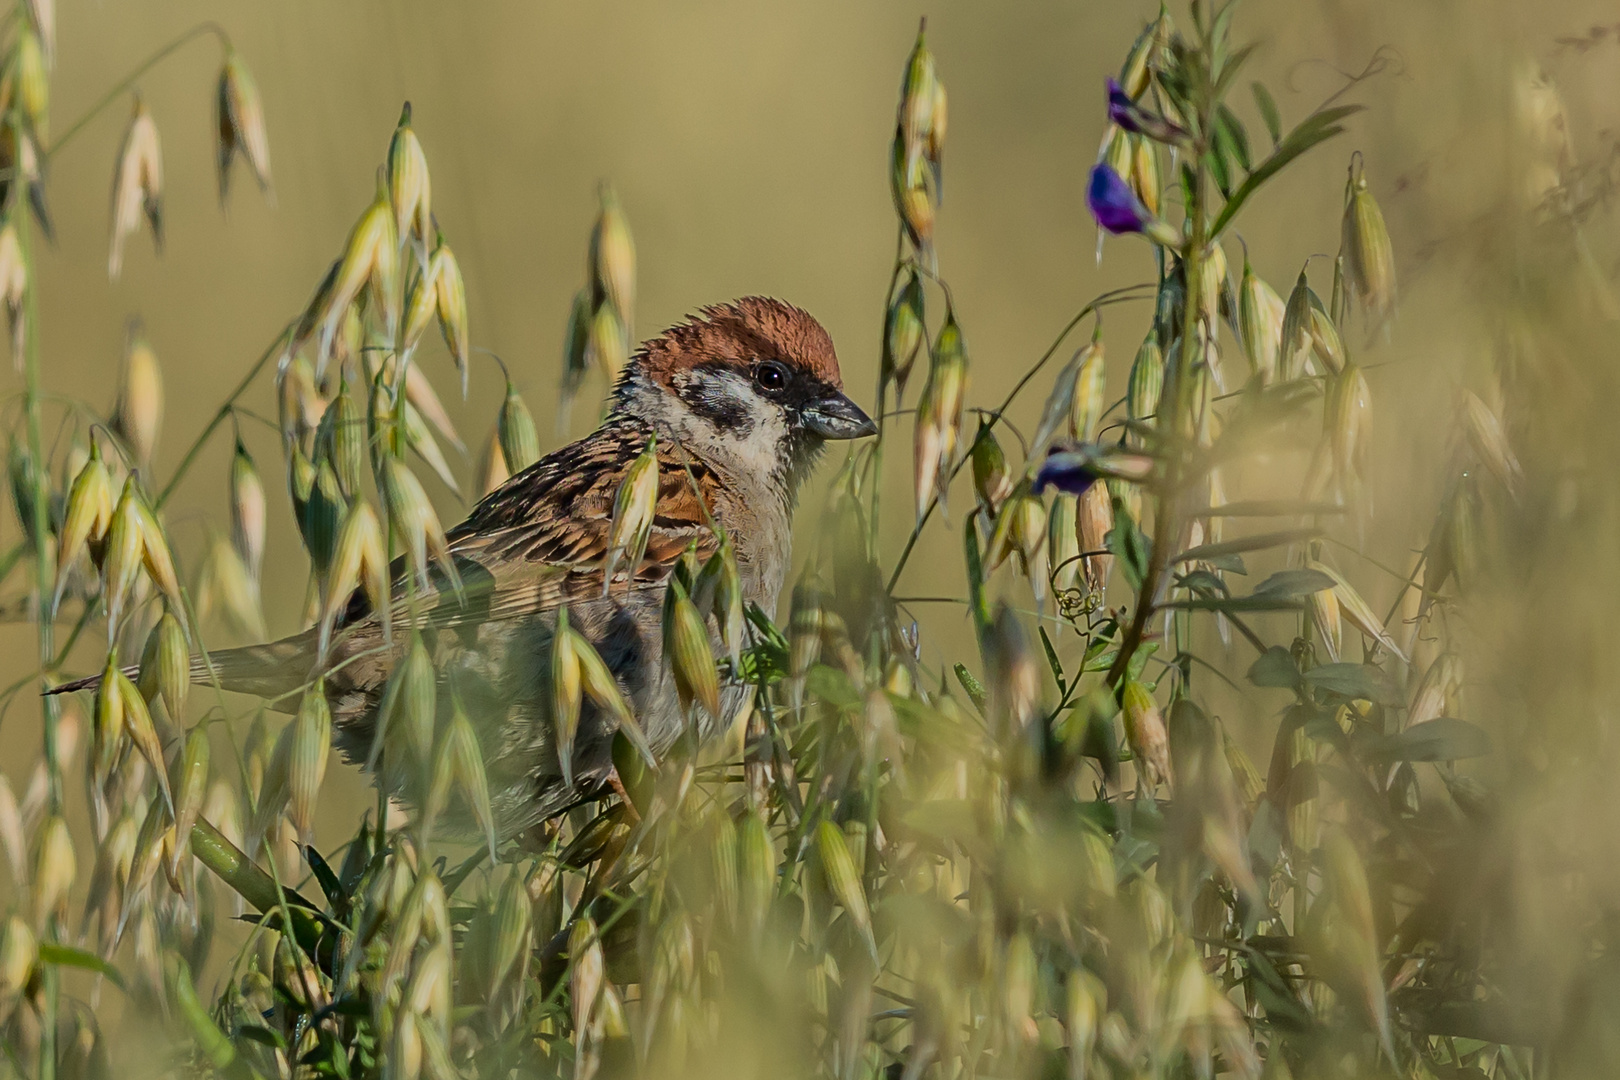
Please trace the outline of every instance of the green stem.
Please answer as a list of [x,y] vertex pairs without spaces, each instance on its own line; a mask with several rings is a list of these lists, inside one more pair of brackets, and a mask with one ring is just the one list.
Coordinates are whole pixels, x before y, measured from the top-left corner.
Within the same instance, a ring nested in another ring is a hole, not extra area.
[[1161,416],[1159,423],[1176,449],[1168,457],[1167,474],[1156,501],[1154,533],[1148,567],[1138,595],[1136,607],[1106,679],[1107,686],[1117,687],[1123,679],[1153,617],[1158,591],[1180,530],[1181,463],[1179,422],[1187,407],[1186,396],[1192,382],[1187,376],[1198,357],[1198,330],[1202,317],[1203,266],[1208,238],[1204,192],[1206,171],[1203,152],[1198,153],[1193,189],[1188,198],[1188,215],[1193,229],[1182,260],[1185,289],[1180,352],[1169,375],[1164,398],[1171,405],[1168,416]]
[[[1073,317],[1034,365],[1027,371],[997,408],[988,414],[987,432],[1005,419],[1005,414],[1019,394],[1056,353],[1063,342],[1086,317],[1107,304],[1133,298],[1128,295],[1140,289],[1152,287],[1150,283],[1139,283],[1102,294],[1088,303]],[[887,590],[893,592],[924,527],[940,502],[936,495],[930,501],[909,536],[888,582]],[[948,481],[955,478],[971,459],[972,449],[971,445],[967,453],[962,454],[949,473]]]
[[209,34],[215,36],[227,51],[231,46],[228,35],[219,24],[209,21],[199,24],[184,32],[156,51],[108,91],[83,114],[63,131],[44,153],[47,161],[86,127],[106,108],[130,90],[139,79],[154,67],[193,39]]
[[213,417],[189,448],[166,485],[155,501],[155,508],[162,507],[194,463],[206,442],[231,413],[236,402],[283,345],[293,326],[290,322],[257,360],[220,407]]

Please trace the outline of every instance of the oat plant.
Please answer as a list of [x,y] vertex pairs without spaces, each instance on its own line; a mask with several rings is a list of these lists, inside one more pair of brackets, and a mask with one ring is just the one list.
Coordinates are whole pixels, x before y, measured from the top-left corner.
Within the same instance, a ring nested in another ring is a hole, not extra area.
[[[471,338],[461,269],[433,214],[430,160],[405,110],[379,156],[375,193],[319,282],[167,476],[148,464],[162,425],[157,353],[131,329],[112,416],[45,390],[32,257],[51,229],[44,166],[86,120],[47,137],[51,4],[33,0],[6,20],[0,93],[0,284],[23,381],[9,461],[18,528],[0,567],[38,626],[39,665],[6,692],[18,700],[75,675],[107,673],[94,695],[43,697],[44,757],[20,799],[0,781],[0,833],[14,883],[0,940],[0,1074],[35,1077],[184,1073],[244,1077],[725,1076],[1130,1078],[1550,1076],[1544,1038],[1511,1018],[1479,928],[1457,922],[1448,863],[1485,833],[1493,800],[1459,764],[1490,749],[1464,701],[1460,604],[1496,556],[1498,524],[1528,482],[1499,405],[1466,395],[1432,528],[1409,565],[1380,568],[1358,554],[1381,525],[1365,460],[1378,432],[1376,352],[1399,322],[1395,256],[1377,201],[1378,163],[1343,148],[1359,78],[1304,115],[1287,117],[1249,69],[1232,2],[1157,13],[1096,93],[1106,137],[1077,192],[1137,279],[1053,319],[1061,328],[1001,402],[972,396],[972,297],[953,293],[934,235],[945,166],[947,66],[920,31],[902,70],[888,172],[896,213],[896,255],[878,337],[880,436],[843,461],[788,612],[743,611],[722,554],[676,574],[665,613],[682,696],[710,700],[723,680],[753,687],[752,706],[721,746],[686,745],[654,771],[641,763],[636,718],[582,636],[561,628],[549,667],[559,718],[587,697],[620,720],[623,790],[519,836],[497,833],[486,773],[490,719],[445,695],[409,617],[392,627],[401,655],[366,762],[386,792],[337,848],[315,847],[317,799],[332,757],[330,709],[318,677],[289,698],[260,703],[209,688],[209,633],[262,639],[264,589],[304,589],[303,621],[327,634],[356,592],[385,612],[390,581],[456,580],[430,485],[481,496],[540,455],[536,420],[510,381],[472,477],[454,464],[464,444],[436,387],[495,375]],[[557,421],[622,368],[634,343],[635,254],[626,209],[606,186],[564,345]],[[1302,269],[1279,290],[1257,276],[1237,226],[1268,211],[1272,183],[1301,157],[1337,152],[1346,164],[1338,251],[1283,253]],[[109,273],[135,233],[163,234],[161,125],[134,93],[132,76],[95,107],[132,110],[115,165]],[[208,26],[177,40],[136,72],[200,35],[223,47],[215,100],[220,194],[243,171],[270,193],[269,151],[256,86],[222,31]],[[207,462],[229,493],[203,544],[177,552],[163,526],[165,501]],[[937,528],[959,543],[966,594],[936,605],[906,598],[915,543]],[[267,505],[287,491],[308,577],[266,583]],[[253,457],[236,421],[273,382],[282,461]],[[643,498],[631,473],[614,526],[633,551]],[[1265,741],[1227,729],[1211,697],[1265,718]],[[976,649],[948,657],[938,645],[965,610]],[[912,499],[881,501],[885,475],[910,472]]]

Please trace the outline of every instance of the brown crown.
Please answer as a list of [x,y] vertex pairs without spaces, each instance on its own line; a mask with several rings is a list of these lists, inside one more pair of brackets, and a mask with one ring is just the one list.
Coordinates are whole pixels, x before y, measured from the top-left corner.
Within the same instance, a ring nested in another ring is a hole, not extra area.
[[715,361],[745,367],[757,360],[774,359],[801,368],[833,387],[842,388],[841,374],[831,338],[821,324],[809,313],[784,301],[763,297],[745,297],[731,303],[704,307],[699,313],[645,343],[635,360],[654,380],[667,385],[673,374]]

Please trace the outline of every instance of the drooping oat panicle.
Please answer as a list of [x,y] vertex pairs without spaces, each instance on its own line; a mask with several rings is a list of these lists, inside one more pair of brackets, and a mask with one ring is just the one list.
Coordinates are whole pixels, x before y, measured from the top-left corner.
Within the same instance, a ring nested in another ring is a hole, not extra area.
[[[461,795],[482,831],[491,859],[495,860],[496,832],[482,750],[476,731],[452,682],[450,715],[434,751],[436,760],[447,766],[455,788]],[[442,806],[445,793],[437,794],[433,801]],[[435,790],[440,786],[436,778]]]
[[1448,703],[1460,692],[1462,684],[1462,662],[1457,653],[1444,652],[1437,657],[1424,674],[1412,696],[1405,723],[1409,727],[1447,715]]
[[411,363],[406,366],[405,387],[407,401],[420,417],[427,422],[438,435],[452,445],[458,453],[465,454],[466,448],[460,438],[449,414],[425,373],[418,364]]
[[69,572],[90,543],[101,541],[107,534],[114,508],[110,478],[100,453],[99,441],[92,438],[88,459],[73,480],[64,509],[64,515],[58,538],[56,596],[59,600]]
[[331,749],[331,716],[323,685],[318,681],[302,695],[297,715],[292,723],[287,768],[288,816],[302,844],[312,844],[317,799],[324,777]]
[[[115,681],[105,677],[96,689],[92,718],[92,750],[89,764],[92,787],[100,792],[104,792],[125,747],[125,733],[123,715],[123,700]],[[109,657],[108,668],[115,666],[114,658]]]
[[267,502],[262,480],[251,456],[242,442],[237,440],[231,466],[229,486],[231,509],[231,544],[256,587],[259,582],[265,548],[267,525]]
[[1383,961],[1367,876],[1360,855],[1342,830],[1336,828],[1326,832],[1323,845],[1326,855],[1327,878],[1334,910],[1340,918],[1332,946],[1347,963],[1349,979],[1359,992],[1356,1003],[1382,1042],[1391,1061],[1395,1059],[1390,1026],[1389,1008],[1382,971]]
[[181,877],[181,864],[190,853],[191,829],[199,818],[207,793],[210,764],[210,747],[206,724],[200,723],[188,732],[176,761],[175,775],[170,779],[175,799],[175,841],[168,874],[173,878]]
[[336,535],[332,558],[323,584],[320,613],[321,639],[320,652],[324,655],[336,620],[356,588],[363,589],[372,611],[380,616],[385,636],[391,632],[391,609],[387,551],[380,522],[370,504],[363,499],[357,499],[349,509]]
[[540,449],[537,429],[531,413],[514,385],[508,379],[504,401],[497,420],[497,432],[503,461],[508,474],[515,475],[540,459]]
[[1474,392],[1464,389],[1462,393],[1468,439],[1475,453],[1494,477],[1512,495],[1517,495],[1523,481],[1523,470],[1495,412]]
[[493,935],[491,943],[489,973],[489,994],[492,998],[510,974],[516,973],[520,979],[526,968],[530,939],[530,903],[521,866],[514,862],[500,887],[495,907]]
[[269,194],[271,189],[269,147],[261,100],[255,82],[236,49],[228,48],[218,80],[215,97],[216,113],[216,159],[222,207],[227,196],[231,166],[238,151],[244,156],[262,192]]
[[423,768],[430,763],[434,731],[437,696],[437,681],[432,662],[420,634],[413,631],[402,659],[391,674],[378,709],[377,727],[367,760],[367,769],[374,769],[386,747],[391,768],[407,763]]
[[120,388],[112,425],[115,431],[128,447],[142,468],[150,465],[162,422],[164,401],[161,375],[156,354],[140,333],[138,327],[132,325],[128,334],[120,372]]
[[102,594],[110,627],[117,628],[121,622],[125,604],[140,571],[144,547],[135,477],[131,475],[126,481],[109,523],[102,560]]
[[1150,789],[1161,782],[1168,788],[1173,782],[1168,736],[1163,716],[1150,690],[1140,682],[1132,680],[1126,682],[1121,694],[1121,704],[1124,715],[1126,735],[1144,787]]
[[1326,431],[1335,475],[1341,487],[1360,474],[1370,440],[1370,389],[1359,366],[1351,363],[1329,381],[1324,412]]
[[577,920],[569,934],[567,946],[570,971],[570,989],[573,1029],[579,1038],[591,1028],[591,1015],[597,1004],[604,982],[604,960],[597,927],[588,915]]
[[346,376],[339,379],[338,392],[324,410],[315,434],[315,460],[329,462],[342,491],[349,496],[360,490],[367,458],[366,416]]
[[1165,358],[1159,342],[1156,329],[1150,328],[1133,361],[1127,399],[1128,414],[1132,420],[1143,421],[1156,416],[1164,382]]
[[824,819],[817,825],[815,834],[816,852],[830,894],[844,910],[857,930],[871,957],[876,958],[876,945],[873,935],[870,911],[860,875],[843,832],[834,822]]
[[1079,496],[1077,514],[1077,530],[1078,546],[1083,555],[1085,580],[1090,592],[1099,602],[1103,600],[1114,557],[1108,553],[1107,536],[1114,526],[1113,506],[1109,488],[1104,484],[1094,484]]
[[603,596],[607,595],[614,576],[621,568],[625,571],[627,585],[634,581],[645,553],[656,508],[659,482],[655,434],[650,436],[646,447],[630,466],[616,491],[603,570]]
[[438,516],[419,481],[401,461],[391,458],[382,464],[380,485],[394,536],[404,547],[409,567],[424,590],[428,588],[427,568],[429,556],[435,561],[455,589],[460,589],[460,578],[450,554],[448,542]]
[[1094,441],[1099,423],[1106,406],[1106,374],[1103,343],[1096,339],[1079,356],[1079,368],[1075,388],[1071,418],[1071,434],[1078,440],[1084,442]]
[[926,344],[925,301],[921,279],[914,269],[908,272],[905,283],[892,300],[886,324],[883,361],[885,378],[894,380],[897,397],[901,396],[917,358]]
[[337,272],[318,318],[319,341],[316,356],[316,377],[320,378],[349,307],[368,285],[381,304],[376,312],[385,333],[392,339],[399,314],[398,277],[401,263],[393,211],[386,185],[380,173],[372,204],[362,214],[349,234]]
[[103,675],[103,683],[111,683],[114,692],[118,697],[117,710],[122,719],[124,730],[133,745],[155,773],[166,804],[172,813],[174,802],[161,742],[145,701],[133,682],[116,666],[116,654],[109,654],[109,661]]
[[411,354],[419,344],[423,335],[436,316],[438,300],[438,291],[431,259],[425,265],[410,275],[405,302],[403,326],[399,346],[401,354]]
[[616,677],[592,644],[576,630],[570,629],[574,657],[578,664],[581,686],[585,694],[617,727],[649,766],[657,764],[652,749]]
[[719,677],[707,629],[702,617],[678,579],[671,578],[663,610],[663,652],[674,679],[675,687],[683,710],[690,712],[694,703],[701,705],[712,718],[721,718]]
[[464,399],[468,388],[470,349],[470,337],[468,325],[468,305],[464,279],[456,257],[440,235],[429,263],[429,275],[434,283],[437,316],[441,334],[460,375],[462,392]]
[[1347,358],[1338,329],[1330,315],[1319,306],[1312,306],[1309,319],[1309,337],[1312,355],[1318,362],[1324,374],[1337,374],[1346,367]]
[[923,263],[931,269],[937,265],[932,246],[934,214],[941,190],[943,145],[946,125],[946,94],[938,78],[932,53],[928,50],[921,26],[903,78],[891,155],[891,189],[897,209],[912,244]]
[[75,851],[68,825],[60,814],[53,813],[45,818],[39,830],[32,883],[33,889],[31,899],[37,925],[41,925],[51,916],[65,918],[69,897],[77,872]]
[[25,323],[24,302],[28,281],[27,263],[23,256],[15,224],[8,220],[0,229],[0,300],[6,308],[11,336],[11,346],[16,366],[21,370],[23,359]]
[[1253,375],[1259,378],[1261,385],[1268,385],[1277,378],[1279,349],[1282,342],[1286,304],[1271,286],[1255,274],[1245,252],[1239,290],[1238,323],[1239,335]]
[[599,367],[609,384],[614,383],[630,356],[630,347],[627,328],[621,317],[609,303],[598,307],[590,322],[586,353],[589,365]]
[[635,249],[628,222],[616,193],[610,185],[603,183],[599,189],[599,214],[592,231],[588,250],[587,271],[592,290],[592,306],[599,311],[604,301],[610,304],[622,323],[626,338],[630,337],[634,319],[636,259]]
[[1133,44],[1122,67],[1118,82],[1126,95],[1133,99],[1141,98],[1149,86],[1154,70],[1166,50],[1173,28],[1173,22],[1162,4],[1156,19],[1145,26]]
[[745,633],[744,594],[735,554],[729,536],[722,530],[717,529],[718,543],[715,553],[705,562],[694,583],[693,598],[701,614],[713,617],[721,640],[734,667],[740,665]]
[[1306,566],[1333,579],[1334,585],[1331,591],[1336,596],[1339,609],[1345,619],[1365,636],[1377,642],[1404,662],[1408,658],[1385,628],[1381,619],[1369,604],[1344,576],[1331,566],[1316,560],[1307,560]]
[[26,26],[17,34],[13,49],[8,80],[13,85],[16,102],[30,129],[43,139],[48,136],[49,81],[43,43],[37,32],[30,26]]
[[411,104],[406,101],[390,143],[387,161],[387,183],[395,219],[396,232],[401,243],[414,236],[424,248],[432,235],[431,180],[425,153],[411,125]]
[[455,494],[460,495],[459,483],[448,461],[420,413],[410,401],[405,400],[400,415],[406,443],[424,461],[443,484]]
[[277,380],[278,418],[285,449],[296,445],[308,452],[310,438],[316,431],[326,406],[315,383],[313,369],[303,352],[285,357],[278,369]]
[[573,785],[573,754],[583,700],[581,671],[566,608],[559,608],[553,636],[550,660],[551,709],[556,750],[564,786],[571,789]]
[[314,483],[300,516],[303,538],[317,576],[325,577],[335,549],[337,533],[346,514],[348,505],[330,460],[322,458]]
[[976,494],[986,513],[993,517],[1014,488],[1014,481],[1004,452],[987,420],[982,419],[971,449],[972,472]]
[[1128,176],[1130,185],[1148,212],[1156,216],[1160,211],[1164,197],[1164,186],[1159,164],[1157,144],[1151,139],[1139,135],[1130,137],[1131,158]]
[[764,819],[756,808],[745,811],[738,823],[738,874],[739,882],[738,903],[740,928],[749,942],[757,943],[764,929],[776,887],[776,851]]
[[1349,281],[1368,313],[1381,322],[1394,312],[1396,288],[1394,259],[1389,235],[1382,213],[1368,187],[1364,169],[1358,160],[1351,168],[1342,227],[1342,241]]
[[968,358],[961,332],[952,312],[948,310],[946,320],[936,339],[928,382],[917,405],[917,426],[914,445],[914,500],[918,521],[926,513],[931,499],[937,498],[943,507],[959,439],[968,380]]
[[1335,589],[1329,588],[1310,593],[1307,598],[1307,604],[1322,652],[1329,662],[1338,662],[1342,651],[1342,628],[1340,604]]
[[169,611],[182,618],[185,613],[185,604],[171,549],[162,526],[149,504],[137,493],[134,503],[141,532],[143,565],[148,575],[158,587],[167,601]]
[[189,646],[182,625],[172,612],[166,611],[148,636],[138,671],[137,688],[148,703],[161,699],[171,721],[177,724],[183,722],[185,705],[189,695],[190,686],[189,671],[190,665]]
[[108,268],[110,277],[117,281],[121,271],[124,241],[138,228],[140,219],[144,215],[151,229],[156,247],[161,251],[163,239],[162,214],[163,170],[159,135],[154,119],[137,95],[132,117],[118,154],[112,187],[111,240]]
[[1279,375],[1284,382],[1294,379],[1301,375],[1305,352],[1312,344],[1310,339],[1312,311],[1321,306],[1310,287],[1306,267],[1302,268],[1285,304],[1279,343]]
[[1051,442],[1063,427],[1071,422],[1071,415],[1074,411],[1077,383],[1081,375],[1087,351],[1082,349],[1061,369],[1043,406],[1041,416],[1028,449],[1028,458],[1033,461],[1041,460]]
[[38,938],[21,915],[11,914],[0,929],[0,1025],[8,1022],[34,978],[39,958]]

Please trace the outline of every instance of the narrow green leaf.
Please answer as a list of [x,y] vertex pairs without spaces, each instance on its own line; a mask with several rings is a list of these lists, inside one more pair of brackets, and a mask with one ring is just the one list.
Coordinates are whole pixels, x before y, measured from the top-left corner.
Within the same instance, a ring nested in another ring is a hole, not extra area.
[[1044,626],[1039,626],[1038,631],[1050,669],[1053,675],[1055,683],[1061,691],[1066,689],[1066,682],[1063,669],[1052,643]]
[[1361,699],[1387,705],[1402,704],[1403,698],[1401,690],[1385,672],[1375,666],[1355,663],[1333,663],[1319,666],[1304,673],[1304,680],[1312,686],[1351,699]]
[[1477,726],[1456,718],[1440,717],[1413,726],[1382,740],[1369,754],[1381,760],[1418,762],[1450,761],[1484,756],[1490,753],[1491,741],[1487,733]]
[[954,664],[953,671],[959,683],[967,694],[972,704],[982,718],[986,716],[987,702],[987,695],[984,687],[961,662]]
[[1276,146],[1267,159],[1259,164],[1226,203],[1211,229],[1211,236],[1218,238],[1245,203],[1265,182],[1293,160],[1322,142],[1340,133],[1344,129],[1336,122],[1362,109],[1361,105],[1347,105],[1321,111],[1307,118]]
[[1280,114],[1273,98],[1268,89],[1259,80],[1251,83],[1251,91],[1273,145],[1274,146],[1279,142],[1281,134],[1281,125]]
[[1332,588],[1335,584],[1331,577],[1317,570],[1297,568],[1278,572],[1270,576],[1253,590],[1253,596],[1266,595],[1291,598],[1295,598]]
[[54,942],[44,942],[37,947],[41,962],[59,967],[70,967],[90,971],[105,977],[121,989],[126,988],[121,973],[111,963],[88,951]]
[[1296,664],[1288,649],[1281,646],[1271,646],[1249,667],[1248,678],[1258,687],[1292,688],[1299,684],[1300,674]]
[[1316,528],[1303,528],[1255,535],[1217,543],[1201,545],[1185,550],[1174,558],[1173,562],[1209,561],[1220,556],[1283,546],[1319,538],[1323,530]]

